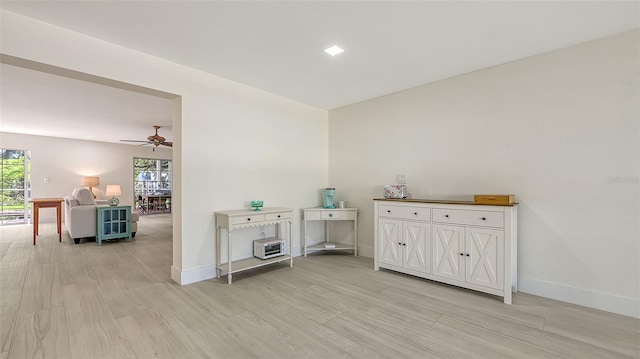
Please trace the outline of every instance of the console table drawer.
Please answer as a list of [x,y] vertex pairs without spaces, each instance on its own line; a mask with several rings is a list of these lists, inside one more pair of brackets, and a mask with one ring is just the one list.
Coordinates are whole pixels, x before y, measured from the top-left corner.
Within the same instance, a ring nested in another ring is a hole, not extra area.
[[433,209],[433,222],[458,224],[489,227],[502,228],[504,227],[504,216],[503,212],[482,211],[466,210],[442,209]]
[[336,209],[335,210],[329,209],[320,209],[316,210],[312,209],[306,209],[304,212],[305,220],[352,220],[356,219],[357,213],[357,209]]
[[231,223],[234,224],[252,223],[257,222],[265,221],[265,215],[260,214],[256,214],[256,215],[233,217],[231,219]]
[[285,213],[271,214],[266,214],[265,217],[267,221],[270,221],[284,219],[288,219],[292,217],[291,213],[289,212]]
[[339,211],[324,211],[320,212],[320,218],[323,220],[333,220],[342,219],[342,213]]
[[425,221],[430,221],[431,213],[431,208],[409,207],[402,206],[384,205],[379,205],[379,216],[384,217],[396,218],[403,219]]

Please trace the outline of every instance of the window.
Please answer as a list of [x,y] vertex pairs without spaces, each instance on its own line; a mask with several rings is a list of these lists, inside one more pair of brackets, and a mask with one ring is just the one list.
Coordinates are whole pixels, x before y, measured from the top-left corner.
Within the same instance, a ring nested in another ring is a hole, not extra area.
[[0,194],[1,198],[0,211],[0,225],[22,223],[27,223],[29,213],[28,200],[30,196],[30,152],[24,150],[4,149],[0,149],[1,153],[0,172]]
[[165,160],[138,158],[134,158],[134,194],[137,200],[139,196],[162,195],[171,195],[172,187],[172,169],[171,160]]

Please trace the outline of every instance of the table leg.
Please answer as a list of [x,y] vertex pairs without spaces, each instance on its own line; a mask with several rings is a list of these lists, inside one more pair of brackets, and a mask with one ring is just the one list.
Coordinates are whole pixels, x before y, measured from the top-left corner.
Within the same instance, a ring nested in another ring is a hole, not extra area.
[[219,268],[221,256],[220,252],[221,248],[221,236],[220,238],[221,232],[221,228],[217,226],[216,236],[217,234],[216,243],[216,278],[220,278],[220,268]]
[[61,223],[62,213],[61,208],[61,204],[58,204],[56,208],[57,208],[57,215],[56,213],[57,219],[57,228],[59,236],[59,241],[61,244],[61,236],[62,232]]
[[304,220],[302,221],[303,229],[303,233],[304,239],[303,237],[304,253],[304,257],[307,257],[307,224],[306,220]]
[[325,229],[324,235],[325,243],[331,242],[330,241],[329,225],[328,221],[325,220],[324,223],[324,231]]
[[232,272],[231,274],[232,268],[232,254],[231,239],[232,233],[230,230],[228,233],[228,241],[227,239],[228,245],[228,284],[231,285],[232,283]]
[[289,248],[288,250],[290,258],[290,267],[293,267],[293,255],[292,248],[293,250],[292,235],[292,223],[290,220],[289,225],[289,231],[288,235],[289,241]]
[[354,219],[354,256],[357,256],[358,248],[358,238],[357,240],[358,234],[357,216],[357,212],[356,215],[356,219]]
[[34,203],[32,210],[33,210],[33,221],[34,219],[33,228],[33,245],[36,245],[36,237],[38,234],[39,211],[39,207],[38,205]]

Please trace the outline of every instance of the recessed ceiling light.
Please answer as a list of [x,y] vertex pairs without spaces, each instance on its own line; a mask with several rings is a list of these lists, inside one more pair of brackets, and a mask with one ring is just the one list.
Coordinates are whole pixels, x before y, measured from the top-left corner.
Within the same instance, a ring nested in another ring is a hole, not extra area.
[[324,50],[324,52],[325,52],[333,56],[335,56],[345,51],[339,47],[334,45],[334,46],[331,47]]

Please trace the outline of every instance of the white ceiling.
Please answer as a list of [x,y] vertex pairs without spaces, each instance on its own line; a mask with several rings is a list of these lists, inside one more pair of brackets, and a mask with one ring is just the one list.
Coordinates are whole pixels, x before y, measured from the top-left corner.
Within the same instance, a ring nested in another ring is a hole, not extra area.
[[[390,93],[640,27],[639,16],[640,2],[578,1],[533,2],[515,1],[420,1],[408,2],[386,1],[292,1],[288,2],[246,1],[44,1],[32,2],[3,0],[0,5],[4,9],[157,56],[325,109],[332,109]],[[125,123],[170,124],[166,117],[148,109],[124,106],[123,93],[112,92],[119,106],[108,105],[107,91],[99,86],[95,89],[105,102],[104,107],[85,107],[85,112],[74,116],[69,108],[59,109],[69,118],[109,122],[116,119]],[[63,97],[72,83],[63,79],[36,80],[31,86],[51,85]],[[8,105],[3,91],[15,91],[13,87],[5,87],[5,76],[22,76],[2,65],[3,96],[3,128],[7,120],[4,107]],[[334,58],[322,51],[332,45],[341,46],[346,51]],[[81,92],[89,99],[93,92],[85,87]],[[77,95],[77,89],[69,91],[69,96]],[[143,101],[136,100],[129,101],[133,105]],[[102,108],[101,114],[91,108]]]
[[133,140],[143,140],[156,132],[152,125],[164,126],[158,132],[169,141],[173,141],[171,128],[172,120],[172,101],[162,98],[47,73],[5,64],[0,64],[1,131],[7,132],[118,143],[120,139]]

